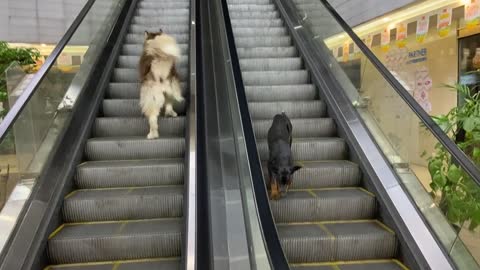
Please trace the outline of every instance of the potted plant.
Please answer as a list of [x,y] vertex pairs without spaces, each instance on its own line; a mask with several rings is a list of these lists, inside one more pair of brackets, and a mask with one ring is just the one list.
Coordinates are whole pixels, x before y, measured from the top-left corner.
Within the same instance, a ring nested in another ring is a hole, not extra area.
[[[428,160],[428,169],[432,179],[430,186],[432,190],[431,194],[449,221],[459,230],[465,222],[469,223],[469,229],[474,230],[480,223],[480,188],[472,180],[452,159],[450,155],[443,147],[440,143],[436,144],[434,153]],[[446,86],[457,92],[464,98],[464,103],[450,110],[447,114],[433,117],[434,120],[451,139],[455,141],[459,148],[463,151],[473,160],[475,164],[480,165],[480,94],[472,92],[470,88],[465,85],[458,84]]]

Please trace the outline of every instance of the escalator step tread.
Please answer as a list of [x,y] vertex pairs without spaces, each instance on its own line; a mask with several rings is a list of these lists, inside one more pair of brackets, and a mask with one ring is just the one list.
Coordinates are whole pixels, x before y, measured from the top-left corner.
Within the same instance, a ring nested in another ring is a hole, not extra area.
[[[320,137],[331,137],[336,135],[336,126],[334,120],[331,118],[300,118],[298,119],[291,119],[293,130],[292,136],[295,138]],[[255,134],[257,139],[266,139],[267,137],[268,131],[273,121],[265,119],[263,120],[254,120],[253,123]]]
[[[131,55],[138,56],[138,57],[142,54],[143,48],[143,40],[138,44],[124,44],[122,47],[121,55]],[[187,53],[188,48],[188,44],[178,44],[180,51],[182,55],[186,55],[188,52]]]
[[375,197],[371,194],[360,188],[343,187],[343,188],[310,189],[300,190],[290,190],[287,196],[279,200],[272,201],[270,204],[272,213],[276,222],[282,223],[289,222],[307,222],[333,220],[367,219],[372,218],[375,214],[376,206]]
[[190,10],[187,8],[167,8],[169,9],[163,8],[154,8],[156,9],[139,7],[137,9],[135,14],[139,16],[146,16],[144,17],[153,16],[162,16],[166,15],[171,16],[173,15],[178,16],[189,16]]
[[[107,89],[106,93],[109,98],[116,99],[139,99],[140,93],[140,83],[122,83],[110,82],[109,86]],[[182,83],[181,81],[180,86],[182,90],[182,94],[186,92],[186,83]]]
[[59,264],[110,261],[142,259],[161,257],[176,257],[180,256],[181,248],[183,221],[180,219],[172,218],[170,219],[157,219],[130,221],[108,222],[97,222],[69,224],[64,225],[54,232],[48,241],[48,249],[49,255],[53,263]]
[[90,189],[95,188],[125,187],[144,186],[182,185],[184,181],[184,159],[170,159],[168,160],[141,160],[119,161],[108,161],[86,162],[77,166],[75,181],[76,185],[80,188]]
[[230,12],[230,17],[233,19],[241,18],[260,19],[273,19],[278,18],[280,17],[279,13],[276,9],[275,11],[234,11]]
[[273,3],[263,4],[253,4],[248,3],[244,4],[239,4],[241,5],[235,4],[230,4],[228,5],[229,9],[231,12],[238,11],[275,11],[276,9]]
[[282,20],[280,19],[274,19],[270,20],[266,19],[232,19],[231,21],[232,27],[251,27],[255,26],[266,27],[277,27],[282,26],[284,25]]
[[108,160],[124,160],[147,159],[182,158],[184,154],[185,148],[185,138],[162,138],[151,140],[141,137],[107,138],[92,138],[87,141],[85,152],[87,160],[93,161]]
[[[341,160],[345,158],[347,149],[345,141],[340,138],[329,137],[325,138],[297,138],[292,141],[292,149],[293,159],[299,161],[337,160]],[[268,145],[266,140],[257,140],[257,147],[261,160],[268,160]]]
[[357,270],[405,270],[407,269],[404,265],[399,262],[395,260],[369,260],[365,261],[342,262],[336,263],[304,264],[295,264],[291,265],[290,269],[295,270]]
[[286,28],[282,26],[278,27],[270,26],[268,27],[235,27],[233,30],[236,36],[241,37],[263,36],[267,37],[283,37],[287,35],[288,33]]
[[241,69],[244,71],[279,71],[296,70],[301,69],[303,65],[302,61],[300,57],[292,57],[288,58],[284,57],[285,58],[250,58],[242,59],[239,61]]
[[311,84],[300,84],[298,85],[288,85],[266,86],[246,86],[245,89],[246,95],[249,102],[257,102],[292,101],[310,101],[314,99],[317,95],[317,90],[315,86]]
[[[134,69],[138,68],[138,64],[140,59],[140,55],[136,56],[137,55],[120,55],[117,62],[117,67],[122,68],[127,68],[131,69],[134,68]],[[176,67],[179,68],[186,68],[188,64],[188,56],[186,55],[182,55],[178,61],[177,60]]]
[[243,71],[242,74],[243,80],[246,86],[253,85],[281,85],[302,84],[306,84],[310,83],[309,73],[305,70],[293,70],[289,71]]
[[162,258],[163,259],[155,259],[135,260],[127,261],[105,262],[77,264],[64,265],[52,266],[45,270],[59,270],[63,269],[70,270],[110,270],[114,269],[119,270],[150,270],[154,269],[171,270],[178,270],[181,266],[181,262],[180,258],[171,258],[166,259]]
[[[134,44],[143,45],[144,41],[144,34],[127,34],[125,38],[126,45],[127,44]],[[173,36],[180,45],[185,44],[187,44],[189,40],[189,34],[171,34],[171,36]]]
[[249,109],[251,116],[254,120],[261,119],[273,119],[274,116],[279,113],[284,112],[287,114],[290,119],[299,118],[318,118],[325,117],[327,113],[327,109],[325,103],[320,100],[310,100],[308,101],[302,101],[280,102],[248,102]]
[[[148,120],[144,117],[98,117],[95,121],[93,131],[93,135],[96,137],[107,137],[130,136],[146,136],[149,131],[149,127]],[[158,121],[160,137],[184,136],[186,117],[180,116],[178,117],[160,117]]]
[[[116,82],[138,82],[139,78],[138,74],[138,70],[134,68],[115,68],[113,73],[112,76],[112,80]],[[186,67],[180,67],[176,70],[179,76],[181,81],[184,81],[187,76],[188,70],[189,69],[185,66]]]
[[99,221],[120,220],[143,219],[160,218],[181,217],[183,210],[183,197],[184,187],[181,185],[177,186],[136,187],[124,188],[86,189],[76,190],[65,197],[63,208],[63,217],[66,222],[78,222]]
[[274,37],[270,37],[266,36],[268,37],[241,37],[235,38],[235,42],[237,47],[240,48],[248,48],[269,47],[290,47],[292,44],[292,40],[290,36]]
[[145,30],[146,31],[153,32],[158,32],[160,27],[164,34],[165,33],[170,35],[175,34],[186,34],[188,33],[190,28],[188,24],[174,24],[166,25],[164,24],[160,26],[149,26],[134,24],[133,24],[129,26],[129,33],[138,34],[143,34]]
[[239,47],[237,42],[237,52],[240,59],[266,57],[266,58],[275,57],[293,57],[298,56],[298,52],[296,48],[292,46],[287,46],[279,47],[281,46],[273,47],[242,47],[244,48]]
[[376,220],[371,220],[367,221],[333,222],[320,223],[284,224],[277,224],[278,233],[285,253],[290,263],[306,263],[332,261],[359,260],[380,259],[386,259],[395,256],[396,248],[396,237],[392,230]]
[[[103,110],[104,116],[109,117],[142,117],[143,115],[139,103],[139,99],[104,99],[103,104]],[[173,107],[176,112],[180,115],[184,115],[186,111],[186,106],[185,101],[180,103],[173,103]]]

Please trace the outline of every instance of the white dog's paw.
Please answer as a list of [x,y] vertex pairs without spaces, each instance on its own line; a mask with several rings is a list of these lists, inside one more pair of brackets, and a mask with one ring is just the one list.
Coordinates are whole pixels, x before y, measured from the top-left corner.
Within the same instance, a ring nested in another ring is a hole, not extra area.
[[165,113],[166,116],[171,117],[177,117],[178,115],[173,109],[171,110],[167,110]]
[[158,131],[152,132],[152,131],[147,135],[147,139],[155,139],[159,137]]

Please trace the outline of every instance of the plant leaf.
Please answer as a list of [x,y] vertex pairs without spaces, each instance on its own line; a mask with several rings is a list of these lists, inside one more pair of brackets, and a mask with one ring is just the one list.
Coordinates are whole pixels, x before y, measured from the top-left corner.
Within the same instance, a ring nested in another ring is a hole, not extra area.
[[439,172],[438,172],[434,174],[433,179],[432,179],[434,184],[440,189],[441,189],[446,185],[447,181],[447,179]]
[[447,175],[448,179],[448,180],[454,183],[458,183],[462,175],[460,169],[455,165],[453,164],[449,167]]
[[464,127],[465,131],[470,132],[475,128],[476,122],[477,122],[475,117],[467,117],[463,122],[463,129]]

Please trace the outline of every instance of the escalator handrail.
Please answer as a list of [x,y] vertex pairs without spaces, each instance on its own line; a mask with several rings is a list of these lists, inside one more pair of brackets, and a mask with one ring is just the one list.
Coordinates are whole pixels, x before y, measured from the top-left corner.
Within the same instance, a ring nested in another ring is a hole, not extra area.
[[472,161],[448,136],[433,120],[423,108],[417,103],[413,97],[398,81],[383,64],[362,41],[355,33],[352,29],[328,2],[327,0],[320,0],[325,7],[358,47],[367,58],[375,67],[385,79],[420,119],[424,125],[428,128],[442,145],[450,154],[455,162],[457,162],[473,180],[476,184],[480,186],[480,170]]
[[254,195],[255,198],[264,240],[268,249],[268,253],[271,265],[273,269],[277,270],[290,269],[281,245],[274,220],[270,208],[269,200],[265,185],[261,162],[257,150],[256,139],[250,114],[244,85],[237,52],[234,38],[233,29],[231,23],[227,0],[221,0],[224,18],[226,32],[226,36],[230,53],[230,58],[233,71],[235,88],[239,106],[246,147],[253,185]]
[[20,114],[27,105],[30,99],[34,94],[43,80],[46,76],[48,72],[53,66],[65,47],[81,24],[96,0],[88,0],[68,29],[40,68],[35,74],[32,79],[28,84],[23,92],[10,109],[0,124],[0,143],[1,143]]

